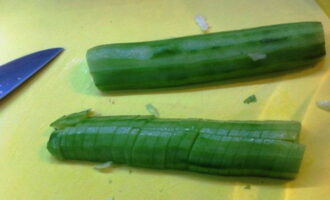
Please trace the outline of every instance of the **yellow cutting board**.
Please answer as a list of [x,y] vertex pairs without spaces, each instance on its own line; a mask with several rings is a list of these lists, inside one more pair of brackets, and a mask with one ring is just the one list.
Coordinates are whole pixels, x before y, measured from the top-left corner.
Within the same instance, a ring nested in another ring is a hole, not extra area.
[[[0,12],[0,63],[4,63],[25,54],[46,48],[62,46],[66,50],[44,69],[7,98],[0,102],[0,200],[105,200],[111,197],[116,200],[167,200],[171,199],[186,200],[216,199],[227,200],[307,200],[311,199],[324,200],[329,199],[330,183],[330,113],[316,107],[315,102],[320,99],[330,99],[330,54],[312,69],[278,78],[188,90],[142,94],[119,95],[101,94],[95,87],[88,72],[85,57],[86,49],[104,43],[127,42],[161,39],[201,33],[193,19],[196,14],[204,15],[211,27],[210,32],[222,31],[281,23],[304,21],[322,21],[326,34],[327,51],[330,46],[330,21],[313,0],[235,0],[113,0],[50,0],[46,1],[34,0],[1,1]],[[105,172],[99,172],[93,169],[93,163],[79,162],[58,162],[46,151],[46,143],[51,131],[49,124],[57,118],[65,114],[89,108],[100,114],[148,114],[144,107],[149,102],[159,110],[161,117],[173,117],[178,118],[191,117],[223,120],[272,119],[280,120],[289,119],[301,121],[303,126],[300,142],[306,145],[306,151],[301,170],[297,178],[292,181],[286,181],[258,178],[224,177],[207,175],[178,171],[164,171],[134,168],[115,164],[112,169]],[[258,99],[257,103],[246,105],[242,100],[254,93]]]

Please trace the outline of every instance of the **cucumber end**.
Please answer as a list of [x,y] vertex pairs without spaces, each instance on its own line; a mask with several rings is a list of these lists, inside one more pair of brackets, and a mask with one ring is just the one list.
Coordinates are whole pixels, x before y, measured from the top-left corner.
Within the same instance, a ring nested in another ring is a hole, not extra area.
[[59,142],[60,144],[59,133],[56,131],[54,131],[51,135],[49,140],[47,144],[47,150],[55,157],[60,160],[64,160],[64,158],[61,151]]

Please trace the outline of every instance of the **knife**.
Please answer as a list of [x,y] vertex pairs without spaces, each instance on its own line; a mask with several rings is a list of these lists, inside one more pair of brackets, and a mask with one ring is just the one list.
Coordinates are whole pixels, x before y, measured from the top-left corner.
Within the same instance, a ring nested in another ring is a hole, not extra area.
[[62,48],[52,48],[50,49],[42,50],[19,58],[0,66],[0,100],[7,96],[11,92],[19,86],[53,59],[61,52],[65,49]]

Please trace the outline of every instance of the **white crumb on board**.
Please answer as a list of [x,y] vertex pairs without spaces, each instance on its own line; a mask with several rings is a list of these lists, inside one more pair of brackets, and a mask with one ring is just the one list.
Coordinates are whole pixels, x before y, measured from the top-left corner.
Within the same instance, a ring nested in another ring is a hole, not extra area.
[[112,163],[111,161],[107,161],[109,162],[102,163],[94,166],[94,169],[98,170],[105,169],[111,167]]
[[155,116],[155,117],[159,117],[159,113],[157,109],[151,104],[146,104],[145,107],[149,113]]
[[258,52],[253,52],[255,53],[248,53],[248,56],[254,61],[262,60],[266,58],[268,56],[266,54]]
[[200,15],[195,15],[194,19],[196,24],[197,24],[202,32],[207,32],[209,29],[209,27],[204,17]]
[[330,100],[318,100],[316,103],[319,108],[327,111],[330,111]]
[[[64,70],[68,70],[72,69],[72,66],[76,66],[82,63],[83,61],[83,59],[81,58],[74,58],[72,59],[68,62],[67,62],[63,68]],[[83,69],[88,67],[82,67]]]

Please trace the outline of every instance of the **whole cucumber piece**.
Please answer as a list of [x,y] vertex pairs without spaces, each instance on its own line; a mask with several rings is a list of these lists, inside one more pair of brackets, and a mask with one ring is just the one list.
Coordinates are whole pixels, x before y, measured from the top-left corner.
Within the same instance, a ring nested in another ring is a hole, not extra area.
[[110,44],[95,47],[87,50],[87,60],[90,72],[97,87],[103,91],[143,90],[191,86],[195,85],[244,80],[267,75],[277,74],[310,66],[325,55],[325,44],[323,28],[321,22],[300,22],[296,23],[283,24],[238,30],[198,35],[154,41]]

